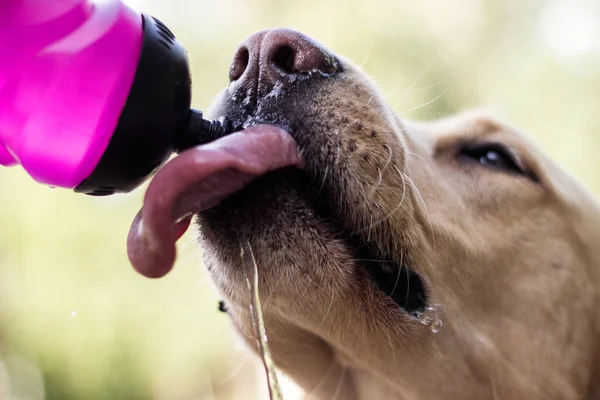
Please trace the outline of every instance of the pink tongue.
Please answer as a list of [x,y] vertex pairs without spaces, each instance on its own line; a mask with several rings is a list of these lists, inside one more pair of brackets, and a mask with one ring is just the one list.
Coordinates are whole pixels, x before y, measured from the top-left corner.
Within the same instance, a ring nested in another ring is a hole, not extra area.
[[187,230],[193,214],[214,207],[227,196],[239,190],[255,178],[269,171],[288,166],[302,167],[302,160],[297,150],[296,143],[288,133],[276,127],[268,125],[258,125],[243,131],[231,134],[211,143],[187,150],[167,163],[154,177],[145,194],[143,207],[136,216],[131,226],[127,241],[129,259],[136,270],[144,276],[152,278],[162,277],[171,270],[176,257],[175,243]]

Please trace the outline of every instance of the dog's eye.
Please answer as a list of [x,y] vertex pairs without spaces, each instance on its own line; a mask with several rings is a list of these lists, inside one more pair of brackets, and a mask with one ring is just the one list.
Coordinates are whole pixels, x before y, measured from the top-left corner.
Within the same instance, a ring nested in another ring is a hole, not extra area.
[[470,161],[474,161],[484,166],[508,172],[531,176],[529,172],[523,168],[516,158],[514,154],[503,145],[498,143],[482,143],[478,144],[470,144],[462,146],[459,151],[459,157]]

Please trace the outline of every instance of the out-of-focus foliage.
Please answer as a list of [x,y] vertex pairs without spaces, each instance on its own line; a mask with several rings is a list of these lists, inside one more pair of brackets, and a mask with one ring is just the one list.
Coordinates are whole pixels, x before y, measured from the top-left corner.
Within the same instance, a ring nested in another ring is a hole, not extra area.
[[[91,198],[37,185],[18,169],[4,169],[0,171],[0,380],[0,398],[26,400],[244,399],[265,398],[264,378],[255,361],[242,350],[225,315],[218,313],[216,292],[202,270],[200,249],[195,244],[195,233],[188,233],[179,245],[180,257],[173,273],[155,282],[136,275],[126,261],[125,240],[129,224],[140,205],[143,191],[111,198]],[[271,27],[292,27],[311,35],[336,52],[354,61],[375,79],[389,102],[403,118],[435,118],[467,108],[486,106],[530,134],[551,157],[599,194],[600,102],[600,4],[595,0],[371,0],[367,1],[189,0],[130,0],[133,7],[163,19],[188,49],[193,71],[195,107],[206,109],[217,92],[227,85],[228,65],[237,46],[253,31]]]

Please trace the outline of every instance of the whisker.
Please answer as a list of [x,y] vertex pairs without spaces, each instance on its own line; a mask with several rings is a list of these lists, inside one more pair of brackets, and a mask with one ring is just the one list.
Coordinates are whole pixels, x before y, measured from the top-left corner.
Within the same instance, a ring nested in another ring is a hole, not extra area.
[[431,100],[421,105],[404,111],[399,114],[399,115],[403,115],[422,108],[427,106],[438,100],[440,98],[445,94],[445,91],[442,91],[441,93]]
[[494,380],[491,373],[489,375],[488,373],[490,380],[491,388],[492,392],[493,400],[497,400],[498,399],[494,382]]
[[429,167],[430,167],[430,165],[428,161],[424,158],[418,154],[412,152],[408,150],[405,150],[405,154],[413,156],[420,159],[421,160]]
[[367,53],[367,54],[363,60],[358,66],[357,68],[359,69],[363,69],[362,68],[370,58],[372,51],[372,49],[369,49]]
[[311,286],[314,281],[314,278],[310,278],[310,280],[305,286],[303,290],[299,292],[304,292],[304,291],[308,292],[308,288]]
[[386,162],[383,168],[384,169],[379,169],[379,167],[377,167],[379,175],[378,182],[373,187],[368,194],[368,197],[372,197],[377,189],[381,184],[383,179],[383,173],[386,171],[390,164],[393,156],[393,151],[389,145],[385,144],[383,146],[388,150],[389,154]]
[[[398,271],[398,273],[395,284],[391,292],[390,297],[394,293],[397,287],[399,280],[400,274],[402,270],[402,269],[406,269],[402,267],[403,261],[403,255],[401,252],[401,257],[399,265],[400,267]],[[407,278],[408,276],[408,269],[407,271]],[[405,307],[406,309],[406,305],[405,303]]]
[[[373,79],[371,80],[374,82],[376,81],[376,77],[382,72],[384,71],[388,64],[386,63],[385,62],[382,66],[376,73],[372,74]],[[373,93],[365,105],[365,107],[369,105],[374,98],[375,97],[375,93]]]
[[437,87],[441,85],[440,83],[435,83],[424,87],[412,90],[412,94],[417,93],[431,89]]
[[[434,87],[439,86],[439,84],[430,85],[423,88],[418,88],[420,89],[413,90],[414,86],[422,79],[429,70],[432,64],[433,63],[429,63],[417,77],[413,81],[409,87],[404,90],[399,96],[399,100],[400,99],[404,98],[407,94],[420,92]],[[384,96],[387,98],[392,100],[396,93],[400,88],[402,84],[398,84],[389,92]]]
[[336,366],[337,364],[336,360],[334,360],[323,375],[319,381],[307,396],[305,400],[310,400],[313,394],[317,391],[319,387],[325,380],[331,372]]
[[411,91],[416,85],[423,77],[428,72],[431,67],[432,63],[430,62],[423,70],[414,80],[412,84],[401,94],[401,98],[402,97],[406,95],[411,92]]
[[336,128],[335,133],[337,140],[336,156],[335,160],[334,165],[339,165],[339,160],[341,145],[341,140],[339,134],[340,133],[338,129],[337,130]]
[[372,188],[368,194],[369,197],[371,197],[377,189],[378,187],[381,183],[383,178],[383,174],[382,170],[378,167],[377,166],[378,174],[378,180],[377,182]]
[[373,219],[374,217],[372,213],[370,215],[370,219],[369,228],[367,236],[367,242],[370,242],[371,240],[371,236],[373,224]]
[[318,191],[319,195],[321,193],[326,181],[327,175],[329,171],[329,164],[327,163],[323,177],[322,183]]
[[393,289],[392,290],[390,293],[390,295],[391,297],[394,293],[397,287],[400,277],[401,273],[403,269],[401,266],[399,269],[398,267],[398,272]]
[[[336,139],[336,153],[335,160],[333,164],[337,166],[339,164],[339,160],[341,145],[341,141],[339,133],[340,133],[337,128],[334,132]],[[330,163],[326,163],[326,166],[322,182],[318,191],[319,195],[321,193],[325,185],[328,175],[330,167]],[[327,146],[328,151],[325,159],[330,159],[331,152],[329,146]]]
[[424,208],[427,216],[430,227],[432,238],[432,246],[435,250],[435,232],[433,226],[433,225],[429,211],[427,206],[419,190],[413,181],[405,174],[400,171],[399,171],[414,189]]
[[340,380],[339,378],[338,384],[332,398],[332,400],[336,400],[338,394],[341,389],[343,381],[344,380],[347,369],[347,367],[343,365],[343,369],[340,375]]
[[190,285],[181,295],[186,301],[191,299],[194,295],[201,293],[203,293],[203,287],[206,283],[208,278],[208,276],[204,276],[200,278],[195,280],[195,282]]
[[408,268],[403,268],[406,272],[407,281],[407,285],[405,301],[404,308],[406,309],[408,302],[410,290],[410,279],[409,272]]
[[371,222],[368,227],[355,231],[355,233],[359,233],[362,232],[367,229],[371,229],[372,227],[385,221],[391,217],[395,212],[397,212],[402,205],[404,201],[406,192],[406,185],[403,174],[400,171],[397,166],[394,165],[394,167],[397,171],[401,173],[401,177],[403,184],[403,191],[401,199],[397,206],[395,207],[384,216],[378,220],[374,222]]
[[[465,332],[476,333],[480,336],[485,338],[490,343],[493,348],[496,362],[504,366],[511,375],[518,381],[529,386],[532,389],[539,395],[541,396],[540,398],[548,399],[552,398],[548,394],[541,389],[539,384],[533,384],[527,381],[527,375],[522,372],[514,362],[509,360],[495,345],[490,336],[480,331],[469,321],[463,320],[466,325],[464,330]],[[466,336],[464,339],[469,340]],[[495,391],[495,388],[491,389]]]
[[271,289],[269,293],[269,294],[264,301],[263,305],[263,309],[266,309],[267,305],[268,305],[269,301],[275,292],[275,291],[279,286],[281,282],[284,277],[284,274],[281,274],[279,278],[277,280],[275,284]]
[[218,388],[226,384],[238,374],[242,369],[249,359],[250,353],[249,351],[245,351],[244,354],[243,359],[238,364],[234,370],[227,376],[223,379],[218,382],[215,383],[215,386]]
[[249,334],[245,331],[241,322],[241,320],[237,321],[239,322],[238,324],[240,332],[247,338],[252,338],[253,336]]
[[376,77],[380,74],[387,68],[388,64],[388,62],[384,62],[381,67],[377,72],[372,75],[375,79],[378,79],[374,77]]
[[216,400],[215,384],[213,379],[211,371],[208,369],[207,368],[206,372],[208,376],[208,390],[210,397],[210,399],[215,400]]
[[329,313],[333,303],[335,295],[335,292],[332,290],[330,302],[325,314],[324,315],[322,319],[322,320],[318,326],[318,328],[322,327],[322,326],[325,321],[325,320]]

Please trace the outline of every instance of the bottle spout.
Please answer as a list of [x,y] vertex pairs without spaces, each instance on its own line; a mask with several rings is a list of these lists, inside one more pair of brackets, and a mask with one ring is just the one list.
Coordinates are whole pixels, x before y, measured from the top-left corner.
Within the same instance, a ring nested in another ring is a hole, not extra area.
[[204,119],[202,112],[198,110],[192,109],[190,114],[190,118],[189,122],[185,128],[180,134],[176,136],[174,146],[176,152],[178,153],[192,147],[208,143],[218,139],[234,131],[233,124],[224,117],[212,120]]

